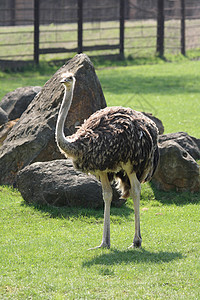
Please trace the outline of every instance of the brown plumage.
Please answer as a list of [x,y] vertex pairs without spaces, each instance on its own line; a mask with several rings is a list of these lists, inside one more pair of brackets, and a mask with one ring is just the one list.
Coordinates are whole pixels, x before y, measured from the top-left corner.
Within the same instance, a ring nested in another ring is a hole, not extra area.
[[75,168],[87,173],[96,173],[98,170],[107,172],[110,180],[119,177],[124,183],[128,183],[127,176],[124,174],[122,165],[130,162],[133,172],[135,172],[139,181],[144,182],[151,179],[155,169],[158,160],[157,149],[157,129],[155,123],[141,113],[128,108],[118,107],[107,107],[96,112],[90,116],[71,138],[77,151],[73,160]]
[[135,210],[135,223],[136,231],[133,246],[141,247],[141,242],[139,214],[140,183],[151,179],[157,165],[159,156],[157,142],[158,131],[155,123],[141,113],[128,108],[118,107],[108,107],[100,110],[91,115],[76,132],[76,133],[69,137],[64,137],[63,131],[64,121],[72,101],[75,79],[72,75],[65,77],[62,81],[65,85],[66,91],[60,111],[57,124],[56,137],[59,148],[68,156],[72,158],[75,168],[87,173],[91,173],[101,180],[105,204],[103,240],[99,247],[110,247],[110,203],[112,199],[112,191],[109,182],[115,179],[119,182],[118,186],[121,190],[122,196],[126,198],[130,195],[134,198]]

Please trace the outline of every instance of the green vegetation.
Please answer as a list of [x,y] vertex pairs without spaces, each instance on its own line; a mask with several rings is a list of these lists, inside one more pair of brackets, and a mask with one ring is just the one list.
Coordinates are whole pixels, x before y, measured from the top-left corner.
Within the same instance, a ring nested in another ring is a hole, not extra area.
[[132,241],[134,228],[132,202],[130,201],[120,209],[112,208],[111,213],[111,239],[112,245],[110,250],[104,250],[86,251],[89,247],[98,245],[101,241],[103,226],[103,212],[99,211],[79,209],[36,207],[25,205],[19,193],[9,188],[0,188],[1,230],[1,245],[0,249],[1,265],[1,277],[0,294],[3,299],[156,299],[199,299],[199,279],[200,271],[198,266],[199,262],[199,211],[198,194],[180,193],[159,193],[146,184],[142,188],[141,205],[141,221],[143,241],[143,249],[127,250]]
[[[18,191],[7,187],[0,187],[0,263],[0,299],[140,299],[199,299],[200,295],[199,280],[200,276],[199,259],[200,252],[199,227],[199,205],[200,193],[193,193],[159,192],[151,184],[146,184],[142,186],[141,203],[141,226],[143,241],[142,249],[126,249],[132,242],[134,230],[134,215],[132,201],[129,199],[123,208],[111,208],[111,250],[101,249],[87,252],[88,248],[98,245],[101,240],[103,228],[103,211],[75,208],[57,208],[32,206],[25,203]],[[134,60],[130,59],[116,63],[111,63],[94,60],[97,71],[108,105],[116,105],[129,106],[138,110],[151,112],[163,121],[166,132],[185,131],[200,139],[199,129],[200,93],[200,61],[190,61],[186,58],[181,58],[171,64],[157,58],[152,58],[143,65],[134,64]],[[0,72],[1,85],[0,99],[8,92],[20,86],[33,85],[43,85],[55,72],[58,67],[44,63],[38,68],[29,67],[20,72]]]
[[[115,105],[128,106],[137,110],[142,111],[150,112],[162,120],[165,127],[165,133],[180,131],[185,131],[189,134],[199,138],[200,136],[198,124],[199,120],[200,102],[199,98],[200,88],[200,61],[191,61],[183,57],[181,61],[175,61],[172,63],[167,63],[159,58],[149,59],[149,64],[141,65],[129,65],[135,61],[131,59],[117,62],[118,65],[126,64],[126,67],[116,67],[114,60],[109,67],[102,69],[102,61],[95,59],[94,64],[97,68],[97,73],[101,83],[108,106]],[[8,92],[13,90],[17,87],[31,85],[43,85],[59,67],[52,64],[41,63],[41,67],[35,68],[28,67],[22,72],[0,72],[1,84],[0,99]],[[108,66],[108,60],[103,64]]]
[[185,131],[199,139],[200,135],[198,126],[199,122],[200,100],[200,89],[199,85],[200,75],[199,69],[200,65],[200,61],[195,61],[189,62],[167,64],[162,64],[138,66],[105,70],[98,72],[99,77],[103,87],[108,105],[116,105],[129,106],[137,110],[149,112],[161,119],[165,127],[165,133],[180,131]]

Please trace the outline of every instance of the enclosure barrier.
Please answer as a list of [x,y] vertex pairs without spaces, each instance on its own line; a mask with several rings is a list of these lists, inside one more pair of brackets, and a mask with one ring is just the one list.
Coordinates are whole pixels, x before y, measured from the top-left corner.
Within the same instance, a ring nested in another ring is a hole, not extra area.
[[46,56],[51,55],[55,60],[60,54],[88,52],[93,54],[102,53],[117,54],[124,58],[125,52],[135,57],[140,56],[146,56],[147,54],[163,56],[168,51],[179,52],[185,56],[188,49],[200,48],[200,7],[199,0],[153,0],[149,1],[141,0],[112,0],[108,1],[104,0],[100,2],[96,0],[60,0],[56,1],[44,0],[2,0],[0,4],[0,61],[7,60],[21,59],[26,60],[32,57],[33,61],[38,65],[41,54]]

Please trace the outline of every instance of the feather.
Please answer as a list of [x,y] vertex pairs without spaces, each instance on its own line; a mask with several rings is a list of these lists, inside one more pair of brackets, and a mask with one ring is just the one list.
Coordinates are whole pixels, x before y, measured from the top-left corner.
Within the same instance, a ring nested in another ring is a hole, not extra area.
[[87,173],[90,172],[94,173],[98,170],[102,171],[106,171],[117,173],[124,163],[130,162],[132,169],[137,175],[139,181],[145,181],[150,179],[156,166],[158,159],[154,159],[155,152],[158,156],[157,143],[158,130],[154,122],[142,114],[129,108],[117,107],[107,107],[96,112],[88,118],[71,138],[74,140],[74,146],[82,155],[74,158],[74,163],[75,167]]

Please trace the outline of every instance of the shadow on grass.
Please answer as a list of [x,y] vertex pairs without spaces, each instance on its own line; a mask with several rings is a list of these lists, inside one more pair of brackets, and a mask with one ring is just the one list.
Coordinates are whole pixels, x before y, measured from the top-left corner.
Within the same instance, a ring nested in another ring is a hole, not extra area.
[[[103,208],[101,209],[93,209],[77,207],[58,207],[47,205],[41,205],[32,203],[28,203],[24,201],[20,205],[25,206],[31,207],[35,210],[41,211],[42,213],[46,214],[51,218],[62,218],[66,219],[71,218],[78,218],[83,217],[99,219],[103,220]],[[117,216],[124,218],[128,218],[130,215],[133,216],[133,209],[123,204],[122,207],[118,208],[114,207],[111,207],[111,215],[116,216]]]
[[[103,87],[105,91],[114,94],[112,95],[131,93],[131,92],[138,93],[142,91],[143,95],[147,94],[148,95],[152,94],[161,95],[181,94],[189,93],[200,94],[200,86],[196,83],[200,81],[200,76],[196,75],[194,79],[194,84],[191,88],[191,78],[190,74],[181,74],[177,73],[168,75],[164,72],[157,75],[146,72],[145,74],[141,75],[139,74],[129,73],[125,79],[123,73],[124,71],[124,74],[128,71],[124,69],[125,70],[116,70],[116,73],[112,72],[103,76],[100,73],[100,80]],[[118,72],[121,72],[121,79]]]
[[104,253],[83,263],[83,267],[90,267],[94,265],[115,265],[124,263],[127,264],[132,262],[137,263],[145,262],[146,263],[157,263],[157,264],[165,262],[166,263],[170,262],[174,260],[180,259],[184,258],[182,254],[178,252],[167,252],[163,251],[157,252],[150,252],[144,249],[132,249],[130,250],[121,251],[117,250],[113,250],[112,249],[110,253]]
[[[24,201],[20,205],[32,207],[35,210],[37,210],[49,215],[50,218],[78,218],[83,217],[99,219],[103,220],[103,207],[98,209],[94,209],[77,207],[58,207],[47,205],[41,205],[32,203],[28,203]],[[155,187],[153,183],[149,183],[152,189],[156,200],[164,205],[172,205],[181,206],[193,204],[198,204],[200,201],[200,192],[193,193],[189,192],[183,192],[169,191],[171,192],[160,191]],[[128,219],[129,217],[134,218],[133,206],[129,206],[124,204],[120,208],[112,207],[111,210],[111,215],[120,217]],[[148,202],[151,200],[147,199],[146,201]],[[144,201],[145,199],[140,198]]]
[[155,196],[155,199],[164,205],[174,205],[181,206],[191,204],[198,204],[200,201],[200,192],[190,193],[192,192],[186,191],[182,192],[170,191],[164,191],[158,190],[152,182],[151,181],[150,185],[152,189]]

